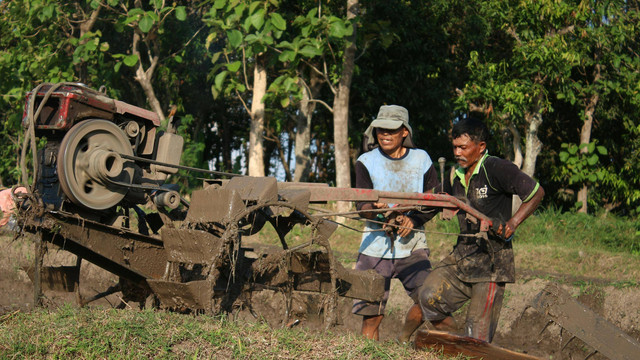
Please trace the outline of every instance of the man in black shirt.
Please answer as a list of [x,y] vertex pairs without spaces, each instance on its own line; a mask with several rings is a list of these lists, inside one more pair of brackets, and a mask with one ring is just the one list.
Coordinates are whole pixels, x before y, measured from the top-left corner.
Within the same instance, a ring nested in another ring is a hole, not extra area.
[[[474,237],[479,231],[480,223],[470,221],[462,210],[457,213],[461,233],[453,250],[427,277],[420,291],[420,303],[424,320],[428,320],[440,330],[456,328],[451,314],[470,301],[464,328],[465,335],[491,342],[495,332],[504,294],[505,284],[515,282],[515,266],[511,240],[516,229],[539,205],[544,195],[544,191],[539,183],[521,171],[510,161],[488,155],[486,148],[489,132],[483,122],[473,118],[465,118],[454,124],[452,132],[454,154],[458,166],[450,181],[445,182],[444,191],[454,196],[466,199],[470,205],[492,219],[494,224],[486,239]],[[515,193],[524,202],[512,217],[512,197]]]

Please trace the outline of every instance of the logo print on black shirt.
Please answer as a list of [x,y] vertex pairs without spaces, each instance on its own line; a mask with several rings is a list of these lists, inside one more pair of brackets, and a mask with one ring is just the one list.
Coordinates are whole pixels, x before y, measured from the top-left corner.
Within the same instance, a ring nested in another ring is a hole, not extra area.
[[476,193],[476,198],[478,199],[482,199],[487,198],[488,189],[487,185],[484,185],[483,187],[475,189]]

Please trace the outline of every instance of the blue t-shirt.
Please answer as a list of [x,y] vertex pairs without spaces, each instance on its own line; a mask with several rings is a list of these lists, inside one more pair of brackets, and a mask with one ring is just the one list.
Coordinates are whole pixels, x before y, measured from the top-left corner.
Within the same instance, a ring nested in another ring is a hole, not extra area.
[[[361,155],[358,159],[364,166],[368,172],[375,190],[399,192],[424,192],[424,176],[432,165],[431,159],[425,150],[407,148],[407,151],[403,157],[396,159],[389,157],[377,148]],[[366,221],[359,252],[365,255],[382,258],[407,258],[414,249],[427,248],[425,233],[414,231],[405,237],[396,236],[393,252],[391,249],[391,243],[389,238],[383,230],[381,224]],[[421,226],[416,228],[421,230],[425,228]],[[389,204],[390,208],[396,204]]]

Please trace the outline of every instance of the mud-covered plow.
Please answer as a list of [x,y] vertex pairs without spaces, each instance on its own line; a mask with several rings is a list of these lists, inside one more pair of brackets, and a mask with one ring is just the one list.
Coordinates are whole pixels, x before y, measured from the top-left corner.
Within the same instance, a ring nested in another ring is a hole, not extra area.
[[[170,308],[218,312],[231,309],[243,291],[262,289],[287,289],[338,295],[371,300],[379,298],[383,291],[383,280],[375,274],[346,269],[332,257],[328,239],[337,225],[308,214],[298,205],[264,196],[268,194],[277,198],[277,183],[272,179],[251,179],[253,190],[262,187],[265,191],[254,197],[251,191],[244,193],[233,188],[246,183],[245,178],[236,178],[221,186],[215,184],[194,192],[192,204],[183,219],[171,220],[176,214],[161,214],[158,219],[162,224],[158,230],[159,234],[141,234],[138,230],[123,226],[108,225],[63,211],[45,210],[41,216],[27,218],[24,224],[26,230],[41,233],[42,239],[93,263],[120,277],[133,286],[134,297],[156,296],[162,306]],[[242,236],[257,232],[267,222],[273,222],[282,236],[283,249],[264,253],[242,245]],[[288,248],[284,239],[287,230],[297,224],[312,227],[310,240],[294,248]],[[121,217],[120,221],[125,224],[128,219]],[[44,273],[60,270],[44,269]],[[245,201],[253,204],[247,208]],[[148,221],[144,217],[137,221]]]
[[[41,283],[72,291],[78,288],[80,261],[84,259],[120,277],[119,284],[89,299],[80,299],[85,303],[111,292],[121,291],[126,298],[177,310],[214,313],[227,312],[244,305],[246,294],[256,290],[273,289],[289,294],[296,291],[324,294],[325,317],[329,324],[336,321],[332,311],[338,296],[374,301],[382,298],[384,291],[384,279],[372,271],[364,272],[345,268],[336,259],[331,249],[329,238],[339,224],[333,220],[337,216],[358,216],[358,212],[337,214],[316,205],[336,201],[367,201],[400,204],[408,209],[420,210],[423,206],[443,208],[445,216],[450,217],[462,208],[469,218],[482,223],[480,236],[489,229],[492,221],[456,198],[442,194],[398,193],[361,189],[343,189],[308,183],[282,183],[268,177],[257,178],[192,168],[179,165],[184,140],[174,132],[173,118],[169,119],[165,130],[161,130],[160,122],[155,113],[109,98],[103,93],[75,84],[42,84],[27,95],[23,123],[32,145],[32,176],[29,180],[26,151],[22,157],[23,182],[31,184],[31,192],[21,198],[19,219],[24,231],[39,234],[38,239],[77,255],[77,266],[42,267],[42,250],[38,250],[33,278],[38,299]],[[213,178],[204,180],[202,189],[193,191],[189,201],[180,194],[177,186],[166,182],[170,176],[176,177],[179,170],[202,173]],[[258,249],[243,243],[243,238],[260,232],[267,223],[274,228],[281,246],[275,249]],[[291,246],[286,235],[296,227],[307,228],[305,238]],[[46,139],[46,144],[36,149],[35,138]]]
[[[384,292],[384,279],[375,273],[348,269],[335,259],[328,240],[338,224],[325,218],[333,215],[322,212],[311,214],[309,204],[325,202],[335,197],[367,201],[403,201],[407,203],[424,204],[435,203],[455,210],[457,200],[444,195],[385,193],[370,190],[330,188],[316,185],[279,183],[272,178],[236,177],[209,183],[202,189],[194,191],[187,209],[146,213],[130,218],[136,212],[119,209],[110,217],[116,219],[108,224],[65,211],[39,208],[36,202],[24,212],[23,223],[25,230],[40,234],[42,241],[53,244],[117,275],[127,283],[111,290],[127,292],[126,297],[142,301],[151,296],[166,308],[217,313],[232,310],[245,298],[243,293],[265,289],[319,293],[375,301],[380,299]],[[264,251],[243,245],[242,237],[258,233],[268,223],[272,225],[280,240],[281,249]],[[297,225],[310,228],[308,240],[291,248],[285,239],[289,231]],[[61,268],[40,268],[46,279],[61,279],[50,274],[60,272]],[[67,274],[71,267],[64,267]],[[149,228],[149,233],[140,230]]]

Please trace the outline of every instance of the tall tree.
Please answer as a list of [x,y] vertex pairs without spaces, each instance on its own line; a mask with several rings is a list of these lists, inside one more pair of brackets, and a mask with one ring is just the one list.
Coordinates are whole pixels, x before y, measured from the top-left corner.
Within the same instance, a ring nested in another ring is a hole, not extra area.
[[[350,158],[350,152],[348,134],[349,112],[349,105],[351,86],[355,68],[356,40],[356,24],[353,23],[353,32],[346,42],[342,57],[341,66],[342,70],[340,75],[333,102],[334,138],[336,173],[336,187],[351,187]],[[347,0],[346,21],[354,21],[359,14],[359,0]],[[347,210],[344,204],[338,210]]]
[[163,108],[154,89],[153,80],[162,57],[169,55],[164,52],[161,46],[162,34],[168,18],[174,17],[181,21],[186,20],[186,11],[184,6],[168,5],[162,0],[156,0],[145,4],[140,0],[135,0],[131,3],[127,1],[119,2],[119,6],[112,9],[117,11],[116,30],[127,34],[126,29],[130,29],[131,39],[128,55],[120,54],[125,64],[135,69],[135,79],[143,90],[149,105],[163,122],[165,119],[165,112],[169,107]]
[[266,113],[264,99],[267,90],[268,70],[277,54],[269,47],[281,36],[286,27],[286,22],[278,12],[277,2],[269,1],[238,1],[216,0],[208,16],[207,21],[212,30],[207,41],[212,41],[221,36],[226,37],[225,47],[213,55],[215,60],[222,59],[212,72],[215,77],[213,92],[215,99],[221,92],[226,95],[233,94],[241,103],[251,118],[248,164],[248,174],[252,176],[265,176],[264,157],[265,153],[263,145]]
[[[333,53],[336,43],[342,44],[344,38],[352,34],[353,30],[348,22],[329,13],[320,13],[318,8],[314,6],[304,14],[300,15],[287,11],[288,8],[282,6],[271,10],[270,17],[264,24],[259,33],[253,33],[252,23],[256,19],[256,15],[247,18],[246,5],[223,9],[222,16],[216,11],[216,19],[210,11],[212,28],[224,30],[224,34],[217,33],[210,35],[211,39],[220,36],[226,36],[227,45],[220,53],[221,64],[214,69],[215,80],[213,96],[234,94],[237,98],[249,88],[245,68],[256,65],[256,45],[265,57],[267,79],[272,79],[267,91],[267,97],[262,97],[262,101],[281,105],[284,109],[294,103],[299,104],[304,90],[307,96],[313,96],[313,91],[309,91],[311,81],[319,81],[306,74],[312,72],[313,76],[320,77],[332,90],[336,89],[340,76],[335,74],[336,68],[342,69],[341,62]],[[308,98],[307,104],[321,103],[333,112],[333,108],[319,98]],[[233,9],[232,22],[224,20]],[[252,104],[256,104],[255,92],[250,97]],[[219,0],[214,7],[224,5],[225,1]],[[286,20],[294,24],[290,29],[286,27]],[[252,31],[245,34],[247,28]],[[313,60],[322,57],[322,61]],[[250,7],[248,14],[253,14]],[[214,59],[218,59],[218,55],[214,55]],[[251,157],[256,155],[250,151]],[[243,104],[248,103],[242,99]]]
[[[346,10],[342,7],[332,8],[313,8],[304,15],[296,17],[294,24],[296,30],[291,41],[283,42],[279,45],[281,52],[279,59],[289,68],[298,69],[296,73],[288,75],[298,86],[291,89],[294,98],[302,109],[301,113],[306,115],[306,120],[299,119],[298,133],[303,137],[296,144],[304,147],[296,150],[299,154],[308,152],[308,142],[305,131],[310,129],[311,120],[316,104],[320,104],[333,115],[333,156],[336,167],[336,186],[350,187],[350,151],[348,139],[349,101],[350,88],[354,70],[355,50],[355,42],[354,21],[358,6],[357,2],[347,2],[351,10]],[[332,100],[323,100],[320,91],[324,84],[331,93]],[[343,18],[334,15],[338,11],[344,11],[347,15]],[[304,159],[299,163],[305,167]],[[335,48],[342,50],[336,54]],[[304,167],[298,174],[304,173]]]
[[[627,70],[637,67],[637,54],[632,50],[637,43],[637,37],[633,29],[637,24],[637,7],[629,7],[630,3],[626,1],[614,1],[606,3],[582,3],[575,10],[575,28],[567,44],[578,60],[573,70],[570,80],[560,86],[556,97],[575,109],[580,124],[577,145],[571,140],[562,144],[564,150],[559,153],[561,162],[565,165],[563,172],[567,175],[564,179],[572,186],[578,186],[576,204],[579,212],[587,213],[588,209],[590,188],[608,177],[607,162],[600,162],[600,157],[610,157],[606,148],[610,146],[609,135],[599,139],[591,137],[596,126],[608,128],[619,120],[608,116],[596,119],[598,113],[607,114],[608,97],[620,98],[620,92],[636,81],[637,75]],[[633,98],[638,95],[625,94],[625,98]]]
[[486,110],[493,127],[499,130],[505,125],[513,131],[524,132],[525,149],[522,170],[532,177],[535,172],[537,158],[542,149],[542,142],[538,134],[545,115],[553,111],[549,98],[553,83],[565,81],[570,74],[571,64],[577,61],[570,52],[565,49],[566,37],[573,29],[572,14],[573,8],[567,4],[550,1],[519,3],[495,1],[487,1],[482,3],[482,10],[492,26],[495,38],[508,38],[507,47],[496,46],[494,51],[474,52],[469,63],[471,78],[460,98],[465,107],[474,104]]
[[321,76],[314,71],[309,71],[309,85],[304,80],[300,79],[299,83],[302,93],[302,98],[299,102],[299,112],[297,116],[295,146],[295,171],[293,181],[307,181],[311,167],[310,151],[312,122],[313,114],[315,110],[316,104],[313,100],[319,97],[321,88],[324,81]]

